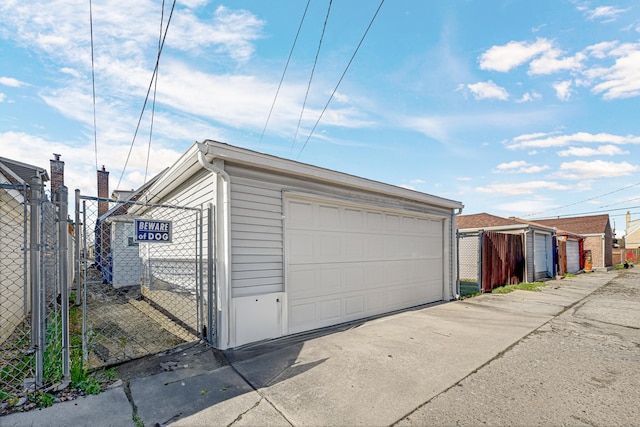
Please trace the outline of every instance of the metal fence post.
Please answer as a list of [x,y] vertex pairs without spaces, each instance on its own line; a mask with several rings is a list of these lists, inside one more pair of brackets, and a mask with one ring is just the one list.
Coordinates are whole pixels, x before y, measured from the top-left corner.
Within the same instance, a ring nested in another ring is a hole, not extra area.
[[68,188],[63,185],[59,187],[58,199],[59,203],[59,231],[58,236],[59,240],[58,245],[59,250],[58,254],[59,266],[58,270],[61,296],[62,334],[62,359],[63,381],[67,382],[70,376],[69,343],[69,295],[68,272],[68,224],[67,220],[68,210]]
[[31,297],[29,287],[30,285],[29,280],[29,257],[27,254],[29,250],[29,229],[28,216],[29,209],[27,199],[28,188],[26,185],[21,187],[24,196],[23,211],[23,271],[23,314],[26,319],[29,314],[29,311],[33,308],[30,305]]
[[76,283],[76,293],[75,304],[80,306],[81,288],[81,276],[80,278],[81,270],[80,266],[81,264],[81,234],[80,211],[80,189],[75,189],[75,213],[74,236],[74,248],[75,252],[74,267],[74,276]]
[[203,236],[204,238],[203,219],[203,213],[202,208],[197,212],[198,220],[198,225],[197,238],[199,255],[197,260],[198,286],[197,284],[198,299],[197,304],[199,313],[198,314],[198,321],[197,330],[199,333],[201,338],[205,338],[204,327],[204,297],[203,293],[204,273],[203,251],[204,247]]
[[30,264],[31,294],[31,309],[32,319],[31,344],[36,353],[35,380],[36,387],[40,387],[42,383],[43,371],[43,358],[42,337],[45,332],[41,327],[41,316],[42,312],[40,299],[41,295],[40,268],[40,211],[41,185],[39,177],[33,177],[31,181],[31,187],[29,205],[30,203],[30,234],[29,238]]
[[[77,296],[78,299],[82,294],[82,342],[83,362],[85,369],[88,363],[88,354],[87,331],[87,293],[84,287],[86,283],[87,265],[87,243],[86,238],[87,234],[86,225],[87,224],[86,217],[86,201],[83,201],[82,214],[83,212],[82,227],[82,248],[83,252],[82,267],[82,280],[78,281],[83,283],[77,288],[82,291]],[[80,236],[76,237],[80,240]]]
[[478,268],[477,266],[478,282],[478,292],[484,292],[483,287],[482,281],[483,277],[483,264],[482,259],[483,243],[482,245],[483,239],[483,232],[478,233],[478,245],[477,262]]

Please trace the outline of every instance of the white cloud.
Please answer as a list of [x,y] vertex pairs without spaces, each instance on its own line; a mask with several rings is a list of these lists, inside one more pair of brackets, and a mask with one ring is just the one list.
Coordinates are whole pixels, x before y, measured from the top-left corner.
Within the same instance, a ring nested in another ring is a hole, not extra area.
[[265,24],[252,13],[244,10],[231,10],[224,6],[217,6],[211,23],[204,22],[189,11],[183,11],[175,16],[175,22],[169,30],[171,36],[167,42],[170,46],[186,51],[211,46],[216,46],[216,51],[228,55],[239,62],[245,62],[250,59],[255,50],[252,42],[263,37],[261,31]]
[[26,84],[14,78],[8,77],[0,77],[0,85],[2,85],[12,87],[20,87],[24,85]]
[[542,99],[542,95],[541,95],[535,91],[531,91],[523,94],[522,97],[514,101],[517,103],[533,102],[534,100],[538,100]]
[[570,157],[568,156],[585,157],[607,155],[607,156],[622,155],[629,154],[629,151],[623,151],[620,147],[613,145],[604,145],[596,148],[582,147],[570,147],[566,150],[559,151],[557,154],[561,157]]
[[468,177],[457,177],[456,179],[457,181],[466,182],[472,181],[472,178]]
[[612,6],[600,6],[595,8],[591,9],[584,7],[579,7],[578,9],[584,12],[588,20],[594,20],[599,19],[603,22],[610,22],[614,20],[621,14],[627,11],[629,9],[623,9]]
[[625,50],[619,51],[621,56],[617,58],[613,66],[606,68],[594,68],[586,72],[587,76],[603,81],[595,85],[591,90],[597,94],[603,93],[603,98],[608,100],[626,98],[640,95],[640,63],[640,45],[635,45],[635,50],[629,52]]
[[477,187],[476,191],[483,193],[488,193],[492,194],[513,196],[514,195],[534,194],[539,191],[546,190],[562,191],[569,190],[573,187],[570,186],[550,181],[529,181],[531,182],[517,183],[496,183],[481,187]]
[[500,164],[495,168],[494,173],[537,173],[549,169],[549,166],[545,165],[543,166],[539,166],[531,164],[525,161],[511,161],[513,162],[504,163]]
[[556,97],[562,101],[568,101],[572,93],[571,88],[572,82],[571,80],[568,80],[555,83],[552,86],[556,92]]
[[493,46],[481,55],[479,59],[481,69],[506,72],[553,48],[551,41],[543,38],[538,38],[535,43],[519,42],[513,41],[501,46]]
[[60,69],[60,72],[67,74],[73,77],[77,78],[81,77],[81,74],[76,70],[72,68],[66,67],[64,67]]
[[640,136],[629,135],[624,136],[605,133],[593,134],[586,132],[580,132],[569,135],[562,135],[552,136],[553,134],[538,133],[521,135],[506,143],[507,148],[511,149],[542,148],[561,147],[578,143],[599,143],[623,145],[626,144],[640,144]]
[[[57,141],[21,132],[5,132],[0,134],[0,144],[3,148],[3,156],[15,159],[30,159],[28,163],[48,169],[51,153],[60,153],[65,164],[65,182],[74,188],[79,188],[86,194],[95,194],[96,188],[95,156],[93,144],[81,144],[77,142]],[[129,162],[129,166],[121,184],[119,188],[136,188],[143,184],[143,179],[146,166],[147,147],[141,144],[134,147]],[[110,188],[114,189],[123,170],[114,169],[114,165],[124,165],[129,148],[128,143],[122,141],[117,144],[110,144],[109,149],[102,152],[99,161],[100,165],[104,164],[110,172]],[[158,173],[167,166],[174,162],[182,153],[157,143],[152,150],[155,158],[162,159],[162,162],[149,162],[148,178]],[[47,151],[41,148],[47,146]]]
[[634,165],[627,162],[616,163],[614,162],[607,162],[599,160],[590,162],[581,160],[567,163],[562,163],[556,176],[566,179],[578,180],[603,178],[630,175],[640,170],[640,166]]
[[572,56],[560,58],[562,51],[555,49],[551,49],[542,56],[531,61],[528,73],[532,75],[546,75],[562,71],[570,70],[577,70],[583,68],[583,63],[587,57],[582,53],[578,53]]
[[609,54],[609,52],[619,45],[619,41],[610,41],[608,42],[602,42],[592,45],[588,46],[585,50],[588,54],[596,58],[601,59],[606,58]]
[[548,198],[543,198],[528,196],[519,200],[511,200],[507,203],[502,204],[498,204],[495,206],[496,210],[502,211],[508,213],[505,215],[512,215],[520,213],[521,214],[533,212],[545,211],[551,208],[555,207]]
[[484,99],[492,99],[507,100],[509,96],[508,92],[503,88],[495,84],[493,81],[490,80],[486,82],[480,82],[473,84],[466,84],[470,91],[474,94],[475,99],[479,100]]

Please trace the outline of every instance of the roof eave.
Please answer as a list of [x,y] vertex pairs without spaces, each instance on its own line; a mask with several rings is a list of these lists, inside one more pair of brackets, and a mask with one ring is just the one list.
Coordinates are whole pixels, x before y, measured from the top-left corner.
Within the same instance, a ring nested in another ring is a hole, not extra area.
[[237,164],[254,167],[278,173],[297,176],[306,179],[310,179],[393,196],[430,204],[449,209],[460,209],[464,207],[463,203],[408,189],[326,169],[249,150],[220,143],[215,141],[206,140],[198,144],[198,148],[203,154],[220,159],[232,164]]

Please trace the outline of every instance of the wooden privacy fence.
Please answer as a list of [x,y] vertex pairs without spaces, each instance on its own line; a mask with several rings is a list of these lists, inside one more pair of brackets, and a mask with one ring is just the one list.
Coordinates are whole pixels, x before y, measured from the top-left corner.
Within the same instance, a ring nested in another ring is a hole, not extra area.
[[524,278],[525,266],[523,235],[519,234],[509,234],[484,231],[482,238],[482,292],[489,292],[493,289],[508,284],[513,284],[522,282]]

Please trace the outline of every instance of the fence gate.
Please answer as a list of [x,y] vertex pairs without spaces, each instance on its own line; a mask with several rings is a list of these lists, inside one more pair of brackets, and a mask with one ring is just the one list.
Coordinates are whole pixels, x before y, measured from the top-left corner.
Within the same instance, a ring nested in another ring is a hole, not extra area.
[[458,261],[459,293],[461,297],[472,295],[481,292],[482,265],[481,262],[481,249],[482,233],[472,234],[462,234],[458,233]]
[[85,196],[76,189],[76,223],[80,237],[76,251],[81,288],[83,315],[83,348],[85,361],[90,368],[110,365],[168,349],[181,343],[202,339],[213,342],[213,274],[207,266],[208,217],[210,209],[151,204],[128,200],[122,201]]

